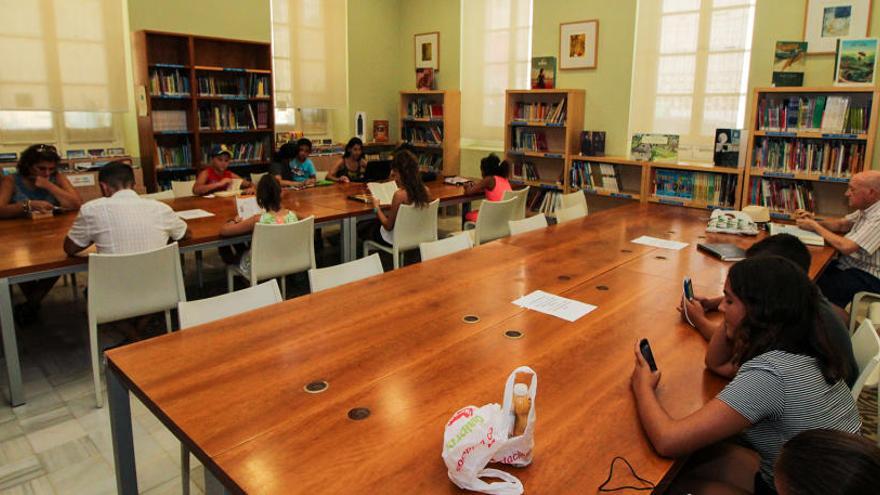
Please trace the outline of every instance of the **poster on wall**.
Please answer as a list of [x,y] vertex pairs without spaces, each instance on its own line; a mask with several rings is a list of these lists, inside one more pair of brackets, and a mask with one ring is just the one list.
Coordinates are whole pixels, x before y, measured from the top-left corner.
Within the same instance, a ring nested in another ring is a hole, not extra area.
[[805,16],[803,38],[808,44],[810,54],[834,54],[839,39],[863,38],[867,37],[869,20],[872,0],[808,0]]
[[430,68],[435,71],[439,71],[440,44],[439,40],[440,36],[439,32],[414,34],[415,69]]
[[591,69],[597,67],[597,49],[599,25],[599,20],[587,20],[560,24],[559,66],[560,70],[577,69]]

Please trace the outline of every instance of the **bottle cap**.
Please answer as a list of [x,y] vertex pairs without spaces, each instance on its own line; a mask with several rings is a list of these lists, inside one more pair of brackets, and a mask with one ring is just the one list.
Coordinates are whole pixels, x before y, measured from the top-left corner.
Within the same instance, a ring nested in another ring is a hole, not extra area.
[[517,396],[529,396],[529,386],[523,383],[518,383],[514,385],[513,393]]

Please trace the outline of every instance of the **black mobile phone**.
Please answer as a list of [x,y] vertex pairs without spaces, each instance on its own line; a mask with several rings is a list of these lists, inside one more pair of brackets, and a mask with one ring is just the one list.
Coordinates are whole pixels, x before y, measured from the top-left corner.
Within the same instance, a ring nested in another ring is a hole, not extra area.
[[692,282],[690,277],[686,277],[683,282],[684,290],[685,297],[690,301],[694,299],[694,295]]
[[645,359],[647,361],[652,372],[657,371],[657,367],[648,341],[647,339],[642,339],[639,344],[640,351]]

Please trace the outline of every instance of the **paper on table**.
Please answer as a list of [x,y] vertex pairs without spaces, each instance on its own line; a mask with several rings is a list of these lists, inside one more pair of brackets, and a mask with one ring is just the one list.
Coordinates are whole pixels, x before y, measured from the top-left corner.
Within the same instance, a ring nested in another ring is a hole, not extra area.
[[596,306],[570,299],[565,298],[542,291],[538,290],[513,301],[513,303],[524,308],[540,312],[572,322],[591,312],[597,308]]
[[680,250],[689,245],[688,243],[646,236],[642,236],[638,238],[630,241],[634,243],[654,247],[675,250]]
[[250,196],[246,197],[236,197],[236,207],[238,215],[241,219],[246,219],[263,213],[263,209],[259,207],[255,196]]
[[214,214],[210,212],[200,209],[193,209],[191,210],[187,210],[175,211],[176,215],[182,219],[187,220],[210,217],[214,216]]

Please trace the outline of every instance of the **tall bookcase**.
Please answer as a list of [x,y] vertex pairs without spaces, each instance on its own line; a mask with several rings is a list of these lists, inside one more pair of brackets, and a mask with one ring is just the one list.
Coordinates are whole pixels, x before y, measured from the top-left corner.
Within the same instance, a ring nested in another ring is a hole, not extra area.
[[424,172],[435,172],[439,177],[458,175],[460,163],[460,92],[455,90],[400,91],[400,117],[401,141],[410,144],[419,159],[420,169]]
[[878,117],[876,101],[878,94],[875,87],[783,87],[755,89],[748,126],[749,132],[743,205],[756,204],[769,207],[773,218],[791,219],[793,210],[799,208],[810,210],[819,215],[839,216],[847,212],[847,202],[844,194],[850,178],[854,173],[870,168]]
[[150,192],[156,190],[158,183],[193,175],[208,162],[207,154],[212,145],[224,144],[233,152],[231,168],[240,174],[265,170],[271,158],[274,130],[274,105],[271,48],[269,43],[235,40],[152,31],[133,32],[133,47],[135,55],[135,83],[138,93],[144,92],[146,101],[139,103],[137,122],[144,179]]

